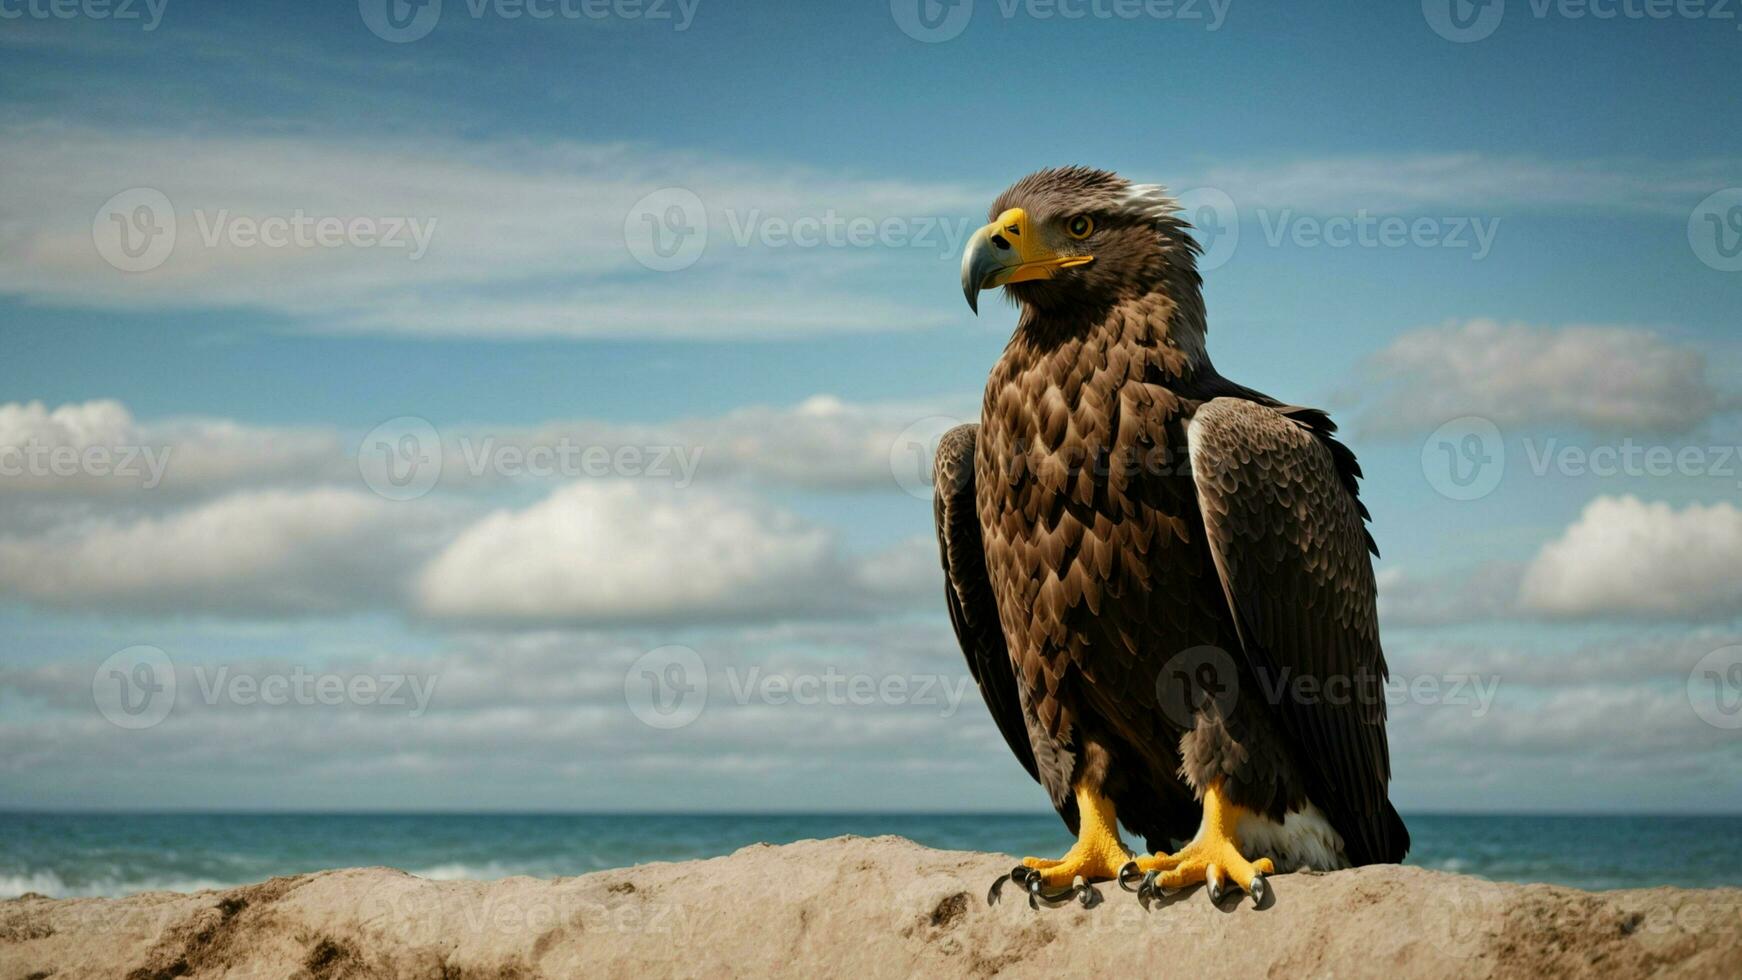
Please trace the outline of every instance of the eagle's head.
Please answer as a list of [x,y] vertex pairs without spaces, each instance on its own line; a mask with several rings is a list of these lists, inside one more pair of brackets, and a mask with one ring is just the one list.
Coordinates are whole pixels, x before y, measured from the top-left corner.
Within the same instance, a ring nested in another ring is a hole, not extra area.
[[1029,311],[1101,311],[1122,300],[1162,290],[1172,293],[1199,288],[1194,259],[1199,251],[1186,223],[1177,216],[1178,204],[1157,184],[1136,184],[1111,172],[1080,167],[1045,169],[1022,178],[999,196],[990,210],[991,222],[972,235],[962,261],[962,284],[968,304],[977,312],[978,292],[998,286]]

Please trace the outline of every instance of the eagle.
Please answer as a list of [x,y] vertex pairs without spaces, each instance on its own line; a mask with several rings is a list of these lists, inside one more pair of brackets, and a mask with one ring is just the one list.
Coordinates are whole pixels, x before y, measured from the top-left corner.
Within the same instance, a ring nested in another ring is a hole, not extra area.
[[[1235,886],[1263,904],[1268,873],[1401,861],[1410,834],[1387,797],[1390,767],[1383,686],[1388,675],[1378,631],[1369,513],[1358,497],[1359,465],[1323,410],[1290,405],[1221,376],[1208,355],[1198,245],[1178,203],[1160,187],[1083,166],[1036,171],[1005,190],[965,248],[960,278],[970,308],[983,290],[1001,286],[1020,309],[1017,326],[986,384],[979,423],[955,427],[940,440],[934,464],[934,507],[950,622],[998,730],[1077,839],[1062,859],[1029,858],[992,886],[990,902],[1007,879],[1049,904],[1094,900],[1090,881],[1114,879],[1141,899],[1200,883],[1217,903]],[[1144,839],[1149,855],[1129,851],[1119,824]]]

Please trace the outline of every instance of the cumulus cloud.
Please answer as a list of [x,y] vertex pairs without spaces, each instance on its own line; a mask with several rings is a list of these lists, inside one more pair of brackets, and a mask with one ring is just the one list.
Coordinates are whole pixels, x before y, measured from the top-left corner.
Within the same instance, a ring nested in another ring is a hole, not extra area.
[[196,613],[272,616],[344,612],[395,601],[407,567],[433,548],[440,525],[449,519],[442,508],[396,504],[364,492],[319,488],[302,491],[271,490],[239,492],[162,516],[81,518],[43,530],[0,535],[0,594],[42,606],[156,614]]
[[1520,604],[1526,610],[1552,617],[1597,617],[1630,616],[1667,618],[1742,614],[1742,510],[1728,502],[1677,508],[1665,503],[1648,503],[1637,498],[1604,496],[1589,502],[1578,519],[1560,537],[1544,545],[1526,569],[1520,591]]
[[1710,385],[1703,353],[1649,330],[1629,327],[1577,325],[1549,328],[1476,319],[1406,332],[1369,360],[1369,368],[1379,387],[1376,400],[1365,405],[1361,420],[1364,430],[1381,435],[1422,434],[1465,414],[1484,417],[1502,427],[1569,425],[1602,432],[1682,434],[1735,403]]
[[911,582],[891,570],[921,567],[919,563],[898,558],[875,558],[863,568],[845,557],[831,532],[748,498],[693,489],[681,491],[639,482],[579,482],[563,487],[531,507],[493,512],[460,533],[420,572],[416,585],[417,608],[430,617],[512,623],[576,623],[602,625],[640,622],[767,618],[864,611],[936,586],[937,574]]
[[101,399],[49,408],[40,402],[0,403],[0,489],[68,494],[106,494],[159,489],[174,491],[292,482],[300,484],[356,476],[355,467],[346,467],[343,442],[335,431],[314,428],[246,426],[229,420],[206,418],[169,419],[142,424],[117,400]]
[[706,478],[744,478],[760,484],[820,490],[868,490],[923,489],[923,497],[930,499],[930,466],[937,438],[950,427],[979,417],[974,406],[940,401],[856,403],[821,394],[789,406],[745,406],[719,416],[686,418],[653,425],[625,425],[559,421],[502,434],[500,442],[550,446],[566,439],[573,443],[613,447],[623,445],[687,447],[698,461],[698,472]]
[[[301,653],[279,657],[192,655],[160,640],[177,676],[172,706],[158,726],[130,732],[108,724],[92,702],[93,673],[108,651],[48,664],[0,667],[0,736],[3,803],[46,799],[96,805],[119,798],[158,805],[191,799],[296,804],[473,806],[494,798],[504,806],[577,807],[608,796],[616,806],[667,806],[676,798],[751,809],[772,799],[838,801],[846,806],[922,805],[928,800],[1032,799],[1033,788],[1001,742],[945,624],[898,623],[732,627],[682,634],[704,672],[689,678],[707,698],[689,725],[651,728],[625,696],[645,652],[672,642],[662,631],[463,633],[426,655],[355,651],[348,639],[317,631],[304,636]],[[306,699],[271,705],[216,679],[296,676],[405,678],[396,700]],[[802,679],[867,678],[855,687],[818,685],[812,698]],[[427,697],[418,711],[412,682]]]
[[[716,416],[696,416],[651,423],[608,422],[594,419],[556,419],[532,425],[466,424],[433,429],[440,489],[482,491],[519,483],[633,477],[677,487],[728,480],[764,486],[829,491],[911,491],[929,499],[931,454],[943,430],[975,416],[972,406],[947,402],[851,402],[819,394],[793,405],[744,406]],[[134,492],[147,489],[178,500],[244,488],[328,486],[355,489],[383,474],[381,458],[360,449],[365,435],[328,427],[247,425],[223,418],[136,419],[123,403],[104,399],[49,408],[40,402],[0,403],[0,488],[25,491],[42,500],[124,496],[141,506],[155,499]]]

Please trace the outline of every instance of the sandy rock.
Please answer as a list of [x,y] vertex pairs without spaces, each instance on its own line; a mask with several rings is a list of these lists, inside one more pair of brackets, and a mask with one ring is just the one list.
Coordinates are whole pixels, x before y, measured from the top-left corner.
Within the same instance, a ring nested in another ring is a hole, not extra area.
[[1005,856],[932,850],[897,837],[845,838],[749,848],[712,860],[647,865],[558,880],[429,881],[387,868],[347,869],[280,878],[224,891],[63,901],[31,896],[0,902],[0,980],[31,978],[513,978],[601,976],[982,976],[1133,975],[1273,977],[1605,975],[1736,976],[1742,960],[1742,890],[1657,889],[1593,893],[1553,886],[1518,886],[1397,865],[1272,877],[1274,900],[1259,910],[1243,899],[1212,906],[1200,887],[1144,910],[1115,884],[1101,885],[1096,907],[1032,911],[1014,885],[990,908],[986,888],[1013,863]]

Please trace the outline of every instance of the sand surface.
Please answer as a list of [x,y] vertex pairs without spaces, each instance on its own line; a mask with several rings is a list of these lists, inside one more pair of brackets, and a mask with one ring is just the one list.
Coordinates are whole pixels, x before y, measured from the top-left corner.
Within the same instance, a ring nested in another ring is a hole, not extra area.
[[1145,909],[1115,884],[1103,885],[1098,906],[1032,910],[1013,886],[993,908],[984,901],[989,883],[1013,863],[1005,856],[932,850],[892,836],[753,846],[714,860],[647,865],[559,880],[429,881],[386,868],[334,870],[197,894],[152,893],[115,900],[26,897],[0,902],[0,980],[49,977],[510,978],[605,976],[1112,976],[1263,977],[1641,975],[1742,976],[1742,890],[1657,889],[1595,893],[1542,885],[1519,886],[1400,866],[1272,877],[1274,899],[1261,909],[1234,897],[1214,906],[1199,887]]

